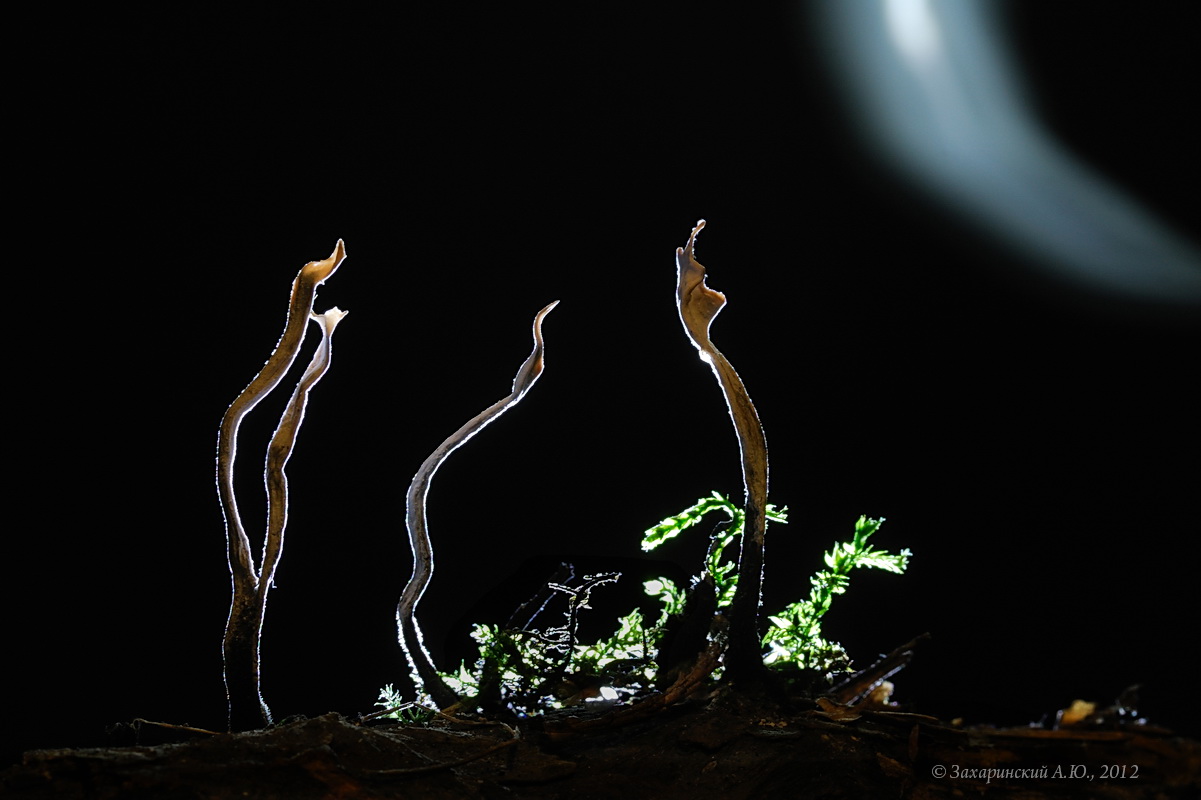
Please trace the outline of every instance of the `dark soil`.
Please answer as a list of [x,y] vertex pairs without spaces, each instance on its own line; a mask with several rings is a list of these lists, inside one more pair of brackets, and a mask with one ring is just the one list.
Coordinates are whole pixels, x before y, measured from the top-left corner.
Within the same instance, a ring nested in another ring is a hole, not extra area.
[[[690,800],[794,798],[975,797],[1004,798],[1196,798],[1201,790],[1201,744],[1149,726],[1095,730],[963,729],[925,716],[892,710],[850,708],[823,701],[788,708],[727,693],[670,707],[599,708],[593,704],[511,726],[493,722],[437,720],[427,725],[361,724],[334,714],[241,734],[193,734],[193,741],[117,748],[31,751],[22,764],[0,774],[0,796],[15,798],[603,798],[685,797]],[[142,726],[142,740],[163,735],[163,729]]]

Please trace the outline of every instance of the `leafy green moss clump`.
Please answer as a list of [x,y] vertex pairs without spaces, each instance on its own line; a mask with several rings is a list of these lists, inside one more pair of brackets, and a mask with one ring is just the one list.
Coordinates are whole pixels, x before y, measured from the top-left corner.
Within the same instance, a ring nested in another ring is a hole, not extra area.
[[[551,582],[548,588],[567,597],[567,607],[562,624],[543,629],[511,629],[497,625],[475,625],[472,635],[480,653],[472,665],[462,664],[456,673],[441,676],[468,707],[528,715],[591,699],[617,700],[664,688],[663,643],[677,632],[701,587],[707,587],[713,598],[710,614],[716,619],[732,604],[739,578],[735,560],[726,556],[726,550],[744,533],[745,511],[723,494],[716,492],[644,532],[641,548],[649,552],[716,512],[724,512],[729,521],[712,532],[703,571],[687,591],[665,577],[644,582],[645,593],[660,600],[659,616],[651,621],[637,608],[619,619],[613,636],[589,644],[577,639],[579,613],[589,608],[592,591],[621,577],[617,572],[585,576],[577,586]],[[769,616],[770,626],[762,639],[765,665],[780,673],[823,676],[830,682],[850,669],[850,660],[840,644],[822,638],[821,619],[830,609],[834,596],[846,592],[853,568],[868,567],[903,573],[911,553],[906,549],[895,555],[875,548],[867,542],[884,521],[861,516],[850,541],[838,542],[825,556],[826,568],[812,575],[809,598],[791,604],[778,614]],[[379,705],[388,709],[399,705],[399,694],[390,686],[382,690]],[[785,524],[788,510],[767,506],[767,520]]]

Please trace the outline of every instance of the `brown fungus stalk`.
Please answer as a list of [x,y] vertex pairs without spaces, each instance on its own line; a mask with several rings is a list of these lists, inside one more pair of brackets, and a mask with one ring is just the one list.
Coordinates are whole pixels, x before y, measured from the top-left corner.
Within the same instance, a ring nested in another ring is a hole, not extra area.
[[[294,446],[310,391],[325,373],[332,357],[332,333],[345,313],[335,308],[317,316],[311,312],[317,288],[334,273],[345,257],[344,243],[340,240],[329,258],[304,265],[293,283],[285,329],[276,347],[259,373],[228,408],[219,427],[217,465],[218,490],[225,521],[228,560],[232,585],[232,600],[222,648],[230,730],[252,729],[272,722],[271,713],[262,697],[260,675],[260,640],[268,591],[281,555],[287,516],[287,482],[283,470]],[[249,541],[238,510],[234,492],[234,464],[237,454],[237,435],[243,418],[277,387],[299,353],[310,318],[320,324],[323,341],[297,385],[268,448],[265,473],[269,505],[267,530],[260,567],[256,568]]]
[[730,363],[709,339],[709,327],[726,303],[725,296],[705,285],[706,268],[695,260],[694,249],[697,236],[706,223],[701,219],[693,229],[685,247],[677,248],[676,257],[678,274],[677,303],[680,317],[688,337],[711,368],[719,383],[733,421],[740,448],[745,497],[745,522],[738,565],[739,580],[730,608],[729,644],[725,659],[730,679],[753,684],[765,673],[758,625],[763,576],[768,478],[768,459],[766,441],[757,412],[743,383]]
[[449,455],[483,428],[520,401],[541,375],[544,364],[544,347],[541,329],[543,318],[559,303],[555,300],[537,313],[533,323],[534,349],[519,369],[513,383],[512,392],[470,420],[444,441],[422,464],[411,482],[407,497],[406,525],[414,558],[413,572],[401,595],[396,611],[399,640],[412,670],[414,682],[441,710],[455,705],[460,699],[439,675],[424,645],[423,635],[415,615],[417,604],[431,582],[434,566],[432,548],[426,520],[426,501],[431,481],[437,470]]

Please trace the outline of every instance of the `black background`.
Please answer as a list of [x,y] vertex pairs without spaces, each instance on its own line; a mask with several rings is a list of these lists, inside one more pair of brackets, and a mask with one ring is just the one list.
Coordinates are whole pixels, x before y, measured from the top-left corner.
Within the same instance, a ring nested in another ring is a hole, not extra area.
[[[1187,316],[1069,291],[894,179],[861,150],[809,16],[779,5],[734,8],[519,10],[510,5],[315,17],[146,15],[100,20],[83,34],[84,66],[30,102],[28,164],[40,176],[27,205],[47,233],[13,248],[25,296],[9,311],[20,411],[12,415],[8,627],[7,758],[26,748],[104,744],[106,725],[139,717],[219,728],[225,721],[219,645],[229,597],[224,540],[212,473],[220,414],[266,358],[282,329],[291,278],[343,238],[350,256],[317,299],[351,311],[337,332],[333,370],[316,389],[291,467],[292,518],[264,635],[264,692],[276,715],[369,711],[382,684],[405,680],[393,611],[411,564],[403,521],[406,485],[425,456],[464,421],[505,394],[528,349],[532,314],[552,299],[563,302],[546,320],[547,372],[526,399],[445,463],[429,497],[438,571],[420,609],[428,641],[444,668],[469,654],[469,622],[503,620],[561,558],[588,572],[623,569],[623,587],[597,593],[599,628],[638,599],[641,579],[696,569],[699,537],[642,558],[640,531],[715,489],[741,494],[737,447],[717,385],[684,336],[674,306],[674,250],[704,216],[697,256],[729,301],[712,334],[748,385],[768,434],[773,502],[790,506],[793,523],[770,529],[765,606],[772,611],[803,594],[823,552],[863,514],[888,517],[876,544],[915,552],[906,576],[860,571],[824,628],[860,665],[925,630],[934,636],[898,680],[896,699],[929,714],[1010,725],[1036,721],[1080,697],[1105,703],[1138,682],[1149,718],[1196,735],[1191,658],[1197,620],[1197,324]],[[1197,242],[1196,9],[1189,3],[1009,2],[1000,16],[1042,119],[1077,153]],[[239,476],[248,530],[262,529],[258,473],[283,397],[267,401],[243,427]]]

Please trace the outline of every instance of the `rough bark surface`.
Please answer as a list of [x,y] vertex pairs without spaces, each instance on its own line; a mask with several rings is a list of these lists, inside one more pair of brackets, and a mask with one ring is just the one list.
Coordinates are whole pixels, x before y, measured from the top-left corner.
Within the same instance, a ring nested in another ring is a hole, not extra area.
[[[246,733],[207,735],[185,743],[101,749],[31,751],[21,764],[0,774],[0,796],[15,798],[101,798],[156,797],[189,798],[589,798],[686,797],[690,800],[797,798],[1196,798],[1201,790],[1201,743],[1148,727],[1120,730],[963,729],[920,715],[884,710],[861,710],[828,704],[785,709],[729,694],[656,710],[647,716],[592,708],[522,722],[515,730],[499,724],[461,724],[440,720],[426,726],[360,725],[334,714]],[[1033,771],[1006,778],[967,771],[1009,768]]]

